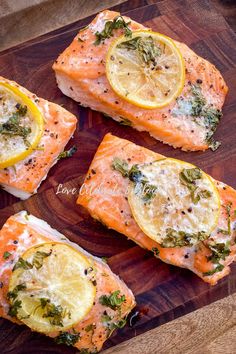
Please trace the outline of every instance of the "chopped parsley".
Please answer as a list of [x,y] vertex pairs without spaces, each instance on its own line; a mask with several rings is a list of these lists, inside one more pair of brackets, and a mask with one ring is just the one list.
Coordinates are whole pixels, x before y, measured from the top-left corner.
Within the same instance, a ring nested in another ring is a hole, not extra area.
[[183,231],[178,231],[171,228],[167,228],[169,229],[166,229],[166,236],[163,241],[161,245],[161,246],[165,248],[178,247],[191,246],[198,243],[198,242],[206,240],[209,236],[208,234],[207,234],[203,231],[191,234]]
[[85,327],[85,329],[86,332],[95,331],[93,330],[97,327],[96,326],[95,324],[91,324]]
[[68,346],[72,346],[76,344],[80,338],[80,334],[78,333],[60,332],[60,334],[56,337],[54,339],[57,344],[64,344]]
[[112,20],[106,21],[104,28],[101,32],[97,31],[95,34],[96,38],[96,40],[94,43],[94,45],[98,45],[106,41],[104,40],[113,36],[113,31],[117,29],[124,29],[125,35],[126,37],[132,36],[132,32],[128,27],[131,22],[125,22],[124,18],[121,16],[117,16]]
[[198,85],[192,85],[191,90],[193,97],[191,101],[192,105],[192,109],[191,114],[194,117],[203,117],[204,119],[204,124],[206,128],[208,131],[206,136],[206,140],[209,145],[209,147],[211,147],[213,151],[217,149],[219,147],[220,143],[213,140],[212,137],[219,123],[222,116],[222,112],[218,109],[216,109],[207,104],[207,102],[205,98],[202,94],[201,89]]
[[18,284],[13,290],[8,292],[7,295],[7,297],[10,301],[10,299],[15,300],[17,298],[18,294],[18,292],[26,289],[26,286],[23,282],[22,284]]
[[61,152],[58,156],[58,160],[61,159],[71,157],[74,155],[77,150],[77,148],[74,144],[74,146],[68,150]]
[[226,259],[226,257],[230,255],[230,243],[228,242],[224,243],[207,244],[212,253],[211,255],[207,257],[207,259],[208,261],[214,263],[212,264],[216,264],[216,266],[213,270],[206,272],[203,273],[204,276],[209,276],[221,271],[224,269],[224,265],[223,265],[219,262]]
[[56,305],[52,303],[51,304],[51,300],[46,298],[41,298],[40,300],[40,304],[41,308],[45,310],[45,313],[41,316],[44,318],[48,318],[50,323],[53,325],[63,327],[63,318],[67,317],[66,316],[70,318],[71,314],[64,309],[63,309],[61,305]]
[[6,261],[11,255],[11,253],[7,251],[5,251],[3,255],[3,257]]
[[138,53],[141,60],[145,65],[150,65],[153,69],[157,66],[158,62],[157,58],[161,55],[161,51],[160,47],[155,44],[152,36],[150,36],[146,38],[145,39],[139,36],[121,43],[116,47],[121,48],[125,48],[129,50],[136,50]]
[[155,256],[158,256],[160,252],[159,251],[157,247],[153,247],[152,249],[152,253],[153,252]]
[[216,264],[217,262],[218,264],[220,260],[225,260],[226,258],[230,253],[229,241],[225,243],[221,243],[211,244],[208,245],[209,248],[212,252],[211,256],[208,256],[207,259],[209,261]]
[[206,272],[203,273],[204,276],[210,276],[214,274],[223,270],[224,266],[222,264],[218,264],[213,270]]
[[32,264],[36,269],[40,269],[42,267],[44,258],[46,258],[50,256],[52,252],[52,249],[51,251],[47,253],[48,252],[36,251],[36,253],[34,255],[33,259]]
[[129,175],[129,167],[127,162],[116,157],[113,160],[112,164],[112,168],[120,173],[124,177],[128,177]]
[[135,185],[135,193],[138,194],[142,195],[142,198],[144,202],[149,202],[155,196],[157,187],[148,183],[148,180],[139,169],[138,165],[133,165],[130,170],[128,164],[125,160],[121,160],[120,158],[115,157],[113,160],[112,164],[112,168],[117,171],[121,173],[123,177],[128,177]]
[[181,183],[187,187],[189,189],[191,198],[194,204],[197,204],[201,198],[210,198],[212,194],[210,191],[206,190],[201,190],[195,185],[196,180],[201,179],[202,175],[201,169],[197,168],[192,168],[190,169],[184,169],[180,172],[179,176]]
[[10,137],[18,136],[23,138],[25,144],[28,145],[27,138],[28,136],[31,132],[31,128],[22,124],[22,117],[26,117],[25,116],[27,112],[27,106],[23,106],[19,104],[16,105],[17,111],[11,114],[13,115],[5,122],[6,123],[0,124],[0,134]]
[[15,264],[13,268],[13,272],[14,271],[17,269],[21,268],[26,270],[28,269],[32,269],[33,267],[33,265],[27,261],[20,257],[16,263]]
[[127,126],[132,126],[132,123],[129,119],[121,117],[120,116],[121,120],[118,122],[122,125]]
[[18,300],[15,300],[10,306],[8,311],[8,315],[12,317],[16,317],[18,313],[19,308],[23,307],[22,306],[22,301]]
[[100,296],[99,301],[100,304],[107,307],[111,308],[112,310],[116,310],[120,308],[123,302],[124,304],[125,300],[125,295],[121,295],[120,297],[120,290],[116,290],[118,291],[115,291],[110,295],[109,296],[105,295]]

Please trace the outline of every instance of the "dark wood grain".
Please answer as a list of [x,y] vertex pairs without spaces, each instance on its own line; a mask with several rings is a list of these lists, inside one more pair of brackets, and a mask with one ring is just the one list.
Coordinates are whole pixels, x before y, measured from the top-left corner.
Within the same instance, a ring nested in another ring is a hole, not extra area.
[[[186,153],[176,150],[153,139],[146,133],[139,133],[131,128],[120,126],[112,120],[104,117],[100,113],[83,108],[62,94],[57,88],[51,65],[60,52],[67,46],[79,29],[92,20],[88,18],[4,52],[0,56],[0,74],[17,81],[40,96],[62,105],[79,117],[80,122],[74,137],[68,145],[76,144],[79,151],[70,159],[61,161],[51,169],[47,179],[39,189],[39,193],[26,201],[22,202],[0,190],[0,226],[12,214],[23,209],[45,220],[72,240],[93,254],[108,257],[111,268],[125,280],[136,296],[138,307],[143,313],[140,321],[132,328],[127,327],[114,334],[104,347],[111,346],[235,292],[236,288],[236,266],[233,264],[231,274],[214,287],[210,287],[189,271],[164,264],[123,236],[106,228],[91,218],[84,210],[75,204],[76,194],[56,194],[60,183],[68,189],[79,188],[96,150],[104,135],[108,132],[127,139],[165,155],[189,161],[199,166],[214,177],[236,187],[236,96],[236,36],[222,16],[218,13],[214,4],[207,0],[165,0],[161,1],[147,0],[126,1],[114,9],[129,15],[134,19],[178,40],[184,41],[199,54],[213,62],[221,71],[230,89],[224,109],[224,116],[216,135],[222,142],[222,147],[214,153],[210,151],[204,152]],[[74,349],[61,346],[55,346],[52,340],[31,332],[25,327],[16,326],[5,320],[0,320],[0,352],[17,354],[76,353]]]

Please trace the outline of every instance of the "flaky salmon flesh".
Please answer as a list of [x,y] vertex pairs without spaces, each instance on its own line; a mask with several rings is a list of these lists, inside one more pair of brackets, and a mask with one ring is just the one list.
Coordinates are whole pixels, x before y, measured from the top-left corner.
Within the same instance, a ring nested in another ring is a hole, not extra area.
[[[96,293],[94,302],[91,309],[84,319],[77,324],[73,325],[73,329],[67,329],[66,333],[79,334],[79,340],[73,345],[80,350],[87,350],[86,353],[93,353],[99,351],[106,340],[111,334],[113,329],[112,325],[117,323],[126,317],[135,305],[134,297],[132,293],[120,278],[113,273],[107,264],[100,259],[91,255],[76,244],[69,241],[64,235],[53,229],[44,221],[37,218],[23,211],[10,217],[6,222],[0,232],[0,316],[16,323],[21,324],[18,319],[9,315],[9,302],[7,296],[9,286],[9,282],[14,266],[24,252],[31,247],[47,242],[58,242],[68,245],[81,252],[87,257],[93,261],[93,267],[96,271]],[[121,295],[124,295],[125,299],[118,310],[112,309],[99,302],[99,298],[104,295],[109,295],[119,290]],[[59,333],[54,331],[46,334],[57,340]],[[103,320],[106,315],[108,323]],[[64,331],[62,326],[61,331]]]
[[[129,125],[140,131],[146,131],[155,138],[176,148],[181,148],[187,151],[205,150],[209,148],[215,149],[219,144],[214,141],[212,136],[216,129],[222,114],[221,110],[224,103],[228,88],[222,76],[215,66],[195,53],[186,45],[177,41],[174,42],[183,56],[186,74],[184,87],[179,97],[171,103],[163,108],[151,109],[140,108],[118,96],[112,88],[106,75],[106,58],[109,47],[113,40],[123,34],[125,30],[119,29],[114,30],[111,37],[106,39],[100,44],[95,43],[97,38],[96,33],[101,33],[107,21],[112,21],[121,14],[106,10],[97,15],[95,19],[84,29],[79,32],[72,42],[57,59],[53,65],[57,80],[58,86],[63,93],[83,105],[102,112],[111,117],[122,124]],[[134,31],[147,28],[125,16],[123,18],[129,25],[130,30]]]
[[[220,279],[229,274],[230,270],[229,266],[235,259],[236,248],[235,239],[236,233],[235,228],[236,212],[236,191],[232,188],[211,178],[215,185],[219,193],[221,203],[218,224],[208,239],[193,246],[176,247],[168,248],[162,247],[156,242],[143,233],[134,219],[129,204],[127,196],[128,183],[128,179],[123,177],[119,172],[113,169],[112,164],[115,156],[116,157],[127,162],[130,168],[134,165],[153,162],[157,160],[163,159],[164,156],[137,145],[127,140],[116,137],[108,133],[104,138],[97,151],[91,164],[78,198],[77,203],[86,208],[92,217],[100,221],[109,228],[117,231],[125,235],[143,248],[154,252],[154,254],[164,262],[191,270],[206,282],[214,285]],[[229,245],[227,252],[220,261],[220,268],[216,270],[216,264],[210,260],[213,251],[208,247],[211,242],[215,244],[221,244]],[[228,229],[230,224],[230,233],[223,231]]]
[[0,77],[0,82],[4,82],[16,87],[30,98],[40,111],[43,116],[44,122],[44,131],[38,146],[27,158],[18,162],[13,166],[4,169],[0,169],[0,186],[10,193],[22,199],[28,199],[32,194],[36,193],[41,183],[46,177],[50,169],[58,160],[58,156],[64,149],[76,129],[77,120],[75,116],[60,106],[37,96],[15,82]]

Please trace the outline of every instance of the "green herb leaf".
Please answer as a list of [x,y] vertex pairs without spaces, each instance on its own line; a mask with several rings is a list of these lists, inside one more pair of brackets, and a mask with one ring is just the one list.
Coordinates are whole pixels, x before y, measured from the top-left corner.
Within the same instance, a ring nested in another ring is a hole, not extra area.
[[132,31],[130,30],[128,26],[131,22],[125,22],[124,18],[122,16],[118,16],[114,18],[113,21],[110,20],[106,22],[104,28],[101,32],[97,31],[95,34],[96,38],[96,40],[94,43],[94,45],[98,45],[106,41],[104,40],[113,36],[113,31],[117,29],[124,29],[125,33],[125,37],[126,35],[128,37],[132,35]]
[[210,276],[214,274],[223,270],[224,268],[225,267],[221,264],[218,264],[213,270],[206,272],[203,273],[203,276]]
[[16,300],[12,303],[14,304],[11,304],[8,311],[8,315],[12,317],[16,317],[18,313],[19,308],[23,307],[22,306],[22,301],[18,300]]
[[40,301],[43,306],[42,308],[46,310],[42,317],[45,318],[49,318],[52,325],[59,326],[63,327],[63,318],[66,316],[70,316],[70,314],[66,313],[66,312],[62,307],[61,305],[56,305],[52,303],[51,303],[49,299],[43,299],[43,303]]
[[34,266],[27,261],[20,257],[18,261],[15,264],[13,268],[13,272],[14,271],[17,269],[21,268],[26,270],[28,269],[32,269],[33,267]]
[[222,243],[208,244],[209,249],[212,251],[212,255],[207,257],[208,261],[209,261],[216,264],[217,262],[218,264],[220,260],[225,260],[225,259],[230,253],[230,247],[229,242],[225,243]]
[[17,298],[18,294],[18,292],[26,289],[26,287],[25,283],[23,283],[18,285],[13,289],[14,290],[8,292],[7,294],[7,298],[10,300],[11,299],[15,300]]
[[104,314],[101,316],[101,321],[104,322],[108,322],[112,320],[112,317],[108,316],[110,315]]
[[125,326],[127,321],[125,320],[127,319],[122,319],[117,322],[113,323],[111,323],[110,326],[111,329],[122,328]]
[[40,269],[42,267],[44,258],[45,258],[49,257],[52,253],[52,251],[48,252],[49,253],[45,252],[37,251],[34,255],[32,263],[33,267],[34,265],[36,269]]
[[12,137],[14,136],[18,136],[22,137],[26,145],[27,143],[28,145],[27,139],[26,141],[27,137],[31,132],[31,128],[26,126],[22,125],[21,118],[25,116],[27,112],[27,106],[23,106],[19,104],[16,105],[17,110],[5,123],[1,124],[0,125],[0,134],[5,135]]
[[11,255],[11,253],[7,251],[5,251],[3,255],[3,257],[5,260],[9,258]]
[[189,189],[191,198],[194,204],[196,204],[199,202],[200,198],[210,198],[212,194],[210,191],[206,190],[201,190],[196,186],[195,181],[202,178],[202,173],[200,169],[198,168],[192,168],[190,169],[184,169],[180,172],[179,176],[181,183],[187,187]]
[[54,339],[57,344],[64,344],[68,346],[72,346],[76,344],[80,338],[80,334],[78,333],[60,332],[60,334],[56,337]]
[[109,296],[105,295],[100,296],[99,301],[99,303],[110,308],[114,310],[116,310],[121,307],[122,304],[125,300],[125,295],[121,295],[120,297],[120,290],[116,290],[118,291],[115,291],[110,295]]
[[201,179],[202,175],[202,173],[200,169],[198,168],[191,168],[189,169],[183,169],[180,173],[180,177],[181,183],[186,185],[194,183],[196,180]]
[[129,119],[121,117],[121,120],[118,122],[122,125],[127,126],[132,126],[132,123]]
[[159,251],[157,247],[153,247],[152,249],[152,253],[153,252],[155,256],[158,256],[160,252]]
[[91,324],[85,327],[85,329],[86,332],[95,331],[93,330],[97,327],[96,326],[95,324]]
[[160,47],[155,44],[152,36],[150,36],[146,38],[144,38],[137,36],[137,37],[121,43],[116,47],[121,48],[125,48],[129,50],[136,50],[138,53],[140,57],[141,61],[147,65],[151,65],[154,69],[157,66],[158,62],[158,58],[161,54],[161,50]]
[[127,162],[116,157],[113,160],[112,164],[112,168],[120,173],[124,177],[128,177],[129,169],[128,163]]
[[198,243],[198,242],[206,240],[209,236],[208,234],[207,234],[203,231],[191,234],[183,231],[177,231],[171,228],[167,228],[169,229],[166,229],[166,236],[163,241],[161,245],[161,246],[165,248],[178,247],[191,246]]
[[77,150],[77,147],[74,145],[73,147],[66,151],[61,152],[58,156],[58,160],[61,159],[71,157],[74,155]]
[[50,303],[50,299],[46,298],[42,298],[38,299],[40,300],[40,305],[43,310],[47,305],[48,304]]

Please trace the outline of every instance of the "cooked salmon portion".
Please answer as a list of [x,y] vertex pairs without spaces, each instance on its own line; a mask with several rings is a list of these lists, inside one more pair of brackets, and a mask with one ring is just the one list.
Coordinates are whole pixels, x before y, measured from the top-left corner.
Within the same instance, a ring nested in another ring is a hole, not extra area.
[[[42,182],[46,177],[50,169],[58,160],[58,155],[62,152],[75,131],[77,120],[75,116],[60,106],[37,96],[18,84],[2,77],[0,77],[0,82],[7,83],[15,87],[28,96],[41,112],[44,120],[44,129],[43,134],[39,143],[35,150],[28,156],[14,165],[0,170],[0,186],[13,195],[22,199],[26,199],[36,192]],[[0,101],[0,106],[3,104],[1,99]]]
[[[59,343],[72,344],[67,341],[68,335],[78,335],[77,341],[73,345],[79,349],[91,353],[99,351],[106,340],[115,329],[124,325],[126,317],[135,305],[135,300],[133,294],[119,277],[113,274],[109,266],[100,259],[92,256],[81,248],[76,244],[69,241],[66,237],[50,227],[46,222],[37,218],[23,211],[10,217],[6,222],[0,232],[0,277],[1,281],[0,285],[0,316],[17,323],[21,325],[21,321],[9,313],[9,284],[13,269],[23,253],[28,249],[34,246],[49,242],[63,243],[82,253],[86,257],[92,261],[96,275],[93,281],[96,288],[96,293],[92,307],[86,316],[81,321],[65,331],[62,327],[60,332],[55,331],[46,334],[52,337]],[[112,308],[101,302],[101,297],[108,296],[118,292],[124,299],[119,306]],[[66,292],[62,295],[66,297]]]
[[[147,109],[139,107],[118,96],[109,83],[106,73],[106,63],[108,50],[111,43],[116,38],[124,33],[123,29],[114,29],[111,37],[104,39],[101,44],[96,44],[97,33],[101,33],[105,28],[107,21],[114,21],[120,14],[116,12],[106,10],[97,15],[95,19],[84,29],[80,31],[69,46],[58,58],[53,65],[57,80],[58,86],[63,93],[83,105],[102,112],[111,117],[122,124],[129,125],[140,131],[146,131],[155,138],[176,148],[181,148],[186,151],[205,150],[210,147],[214,149],[218,146],[213,140],[213,136],[222,115],[221,111],[228,89],[224,79],[214,65],[199,56],[183,43],[174,41],[182,54],[185,65],[185,83],[182,91],[178,98],[163,108]],[[146,28],[125,16],[124,20],[132,31]]]
[[[153,162],[165,158],[163,156],[126,140],[107,134],[101,143],[95,155],[80,191],[77,203],[86,208],[92,217],[100,221],[109,228],[117,231],[125,235],[143,248],[154,252],[154,254],[164,262],[191,270],[205,281],[213,285],[220,279],[229,274],[230,270],[229,266],[235,259],[235,254],[236,250],[235,239],[236,233],[235,228],[236,212],[236,191],[232,188],[211,178],[215,185],[219,193],[220,199],[220,214],[217,227],[213,231],[208,239],[192,246],[176,247],[166,248],[161,245],[144,234],[134,219],[128,200],[127,195],[129,180],[116,170],[112,166],[115,157],[127,163],[130,169],[133,165]],[[189,208],[188,212],[192,212]]]

